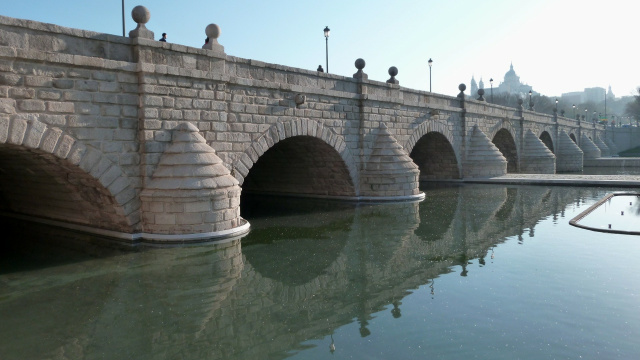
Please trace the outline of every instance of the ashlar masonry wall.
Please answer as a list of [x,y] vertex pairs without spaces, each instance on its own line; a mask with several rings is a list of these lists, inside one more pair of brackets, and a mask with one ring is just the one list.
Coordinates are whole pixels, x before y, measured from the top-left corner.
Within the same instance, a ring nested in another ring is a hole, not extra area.
[[[484,102],[408,89],[396,83],[368,80],[363,59],[356,62],[359,71],[352,78],[228,56],[216,40],[205,50],[156,41],[144,25],[150,15],[137,7],[133,16],[140,26],[127,38],[0,16],[0,163],[14,174],[0,178],[3,195],[0,207],[5,211],[129,234],[167,239],[174,235],[219,233],[246,226],[240,217],[239,190],[364,199],[418,199],[424,196],[418,189],[419,179],[497,176],[533,163],[528,169],[549,173],[553,166],[549,159],[560,155],[543,152],[533,137],[525,147],[525,134],[529,131],[538,139],[546,133],[556,146],[563,131],[579,140],[583,131],[605,140],[604,128],[582,124],[560,117],[493,105]],[[580,150],[572,149],[572,159],[583,158]],[[534,157],[522,153],[528,149],[537,149]],[[216,39],[216,25],[206,29]],[[36,195],[39,202],[28,201]]]

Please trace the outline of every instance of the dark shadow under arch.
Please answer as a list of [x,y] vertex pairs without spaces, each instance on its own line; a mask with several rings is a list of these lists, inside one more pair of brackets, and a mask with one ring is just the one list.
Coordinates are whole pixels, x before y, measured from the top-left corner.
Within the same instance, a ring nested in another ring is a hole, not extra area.
[[494,136],[492,141],[506,159],[508,163],[507,164],[507,173],[514,173],[518,172],[518,161],[517,150],[515,142],[509,131],[505,129],[501,129]]
[[10,213],[24,215],[105,229],[131,233],[134,229],[122,211],[113,195],[94,177],[69,161],[38,149],[28,149],[17,145],[4,144],[0,146],[0,210]]
[[555,153],[552,139],[550,135],[547,131],[543,131],[539,138],[552,153]]
[[577,140],[574,134],[571,134],[569,135],[572,141],[577,144]]
[[355,187],[345,163],[335,149],[320,139],[310,136],[295,136],[280,141],[262,155],[250,170],[242,185],[243,192],[273,193],[303,195],[352,196],[356,195]]
[[413,148],[410,155],[414,163],[418,165],[420,172],[420,180],[455,179],[459,179],[460,175],[454,149],[445,136],[437,132],[429,132],[419,139]]

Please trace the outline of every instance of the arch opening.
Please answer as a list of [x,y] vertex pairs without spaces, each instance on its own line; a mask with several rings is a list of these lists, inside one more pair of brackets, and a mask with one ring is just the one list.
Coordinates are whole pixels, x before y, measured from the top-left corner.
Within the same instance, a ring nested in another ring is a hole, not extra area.
[[419,167],[420,175],[420,180],[456,179],[460,179],[460,174],[457,161],[454,150],[452,146],[445,136],[437,132],[429,132],[420,138],[412,150],[410,156],[414,162]]
[[514,140],[512,136],[507,129],[501,129],[494,136],[492,141],[506,159],[507,161],[507,173],[514,173],[518,172],[518,157],[516,145]]
[[575,135],[572,133],[569,135],[572,141],[577,144],[577,140]]
[[9,214],[22,215],[109,230],[132,233],[133,227],[114,197],[98,180],[77,166],[52,154],[36,149],[28,149],[17,145],[1,144],[0,149],[0,210]]
[[539,138],[552,153],[555,153],[552,139],[550,135],[547,131],[543,131]]
[[351,197],[356,195],[355,187],[345,163],[336,150],[322,140],[311,136],[295,136],[281,141],[265,152],[252,167],[244,180],[242,187],[243,192],[258,193],[304,195],[344,196]]

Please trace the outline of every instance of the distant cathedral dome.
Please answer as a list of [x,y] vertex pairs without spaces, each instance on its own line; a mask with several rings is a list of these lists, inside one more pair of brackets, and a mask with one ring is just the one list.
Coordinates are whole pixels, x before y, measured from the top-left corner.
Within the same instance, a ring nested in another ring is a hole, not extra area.
[[[532,87],[528,85],[524,84],[520,82],[520,77],[516,73],[513,67],[513,63],[511,63],[509,71],[505,72],[504,80],[498,86],[493,88],[492,92],[496,94],[505,93],[516,94],[520,94],[520,96],[526,96],[530,90],[532,92]],[[472,95],[475,95],[474,88],[475,80],[472,76]],[[484,88],[484,84],[481,78],[479,84],[479,88]],[[536,91],[532,93],[537,94]]]
[[516,74],[513,68],[513,64],[511,62],[510,69],[509,71],[505,73],[505,78],[512,77],[516,76]]

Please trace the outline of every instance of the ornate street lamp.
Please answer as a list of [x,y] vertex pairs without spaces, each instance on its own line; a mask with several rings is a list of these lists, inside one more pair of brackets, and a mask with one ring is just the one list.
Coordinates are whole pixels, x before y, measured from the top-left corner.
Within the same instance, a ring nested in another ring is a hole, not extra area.
[[573,109],[573,116],[575,119],[576,115],[576,105],[574,104],[572,105]]
[[429,92],[432,92],[432,89],[431,72],[433,61],[431,58],[428,60],[429,72],[429,78],[430,82],[429,83],[430,87],[429,88]]
[[534,105],[532,101],[532,90],[530,90],[529,93],[529,110],[533,111],[533,105]]
[[326,72],[329,73],[328,62],[328,40],[330,32],[330,30],[327,25],[324,29],[324,34],[326,41]]
[[493,92],[493,80],[494,79],[490,78],[491,92],[491,102],[494,103]]

